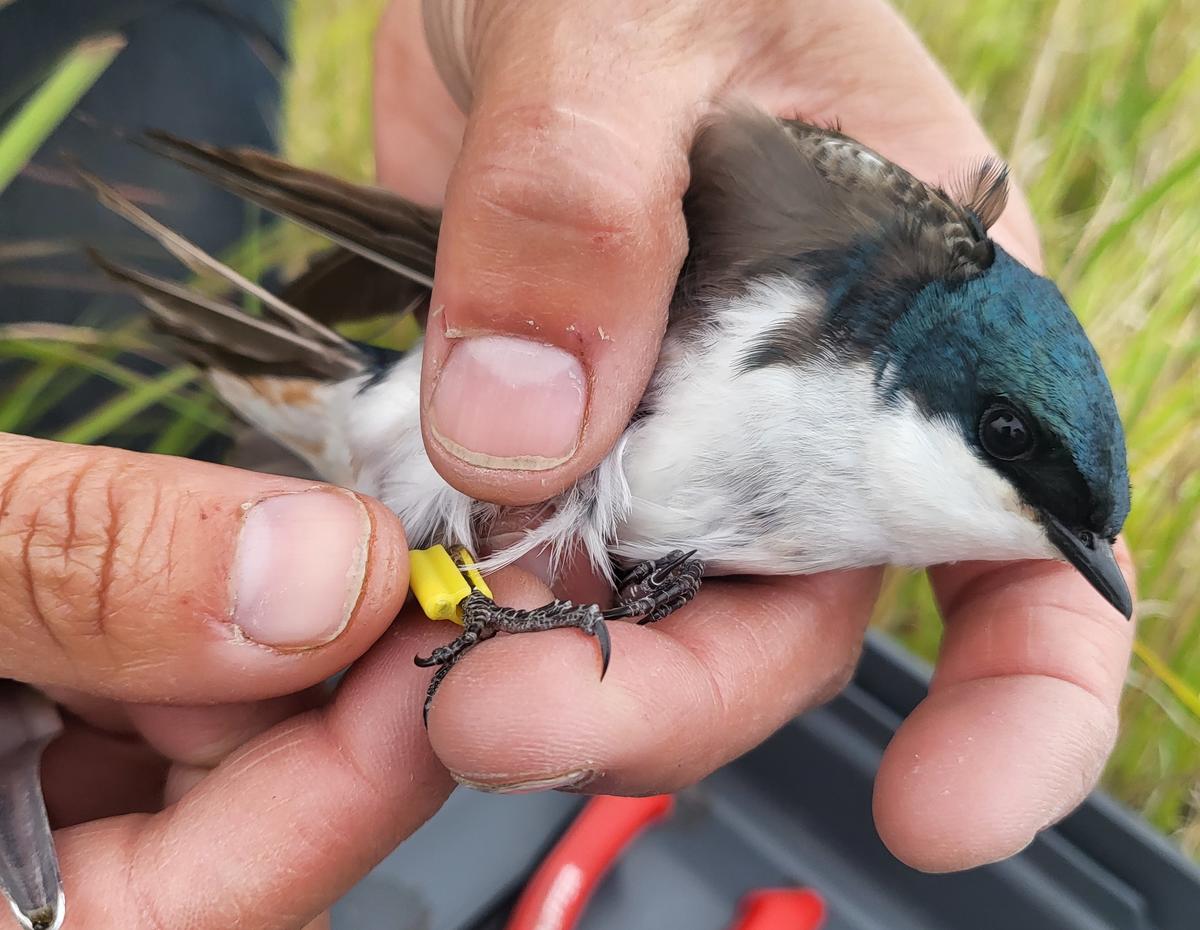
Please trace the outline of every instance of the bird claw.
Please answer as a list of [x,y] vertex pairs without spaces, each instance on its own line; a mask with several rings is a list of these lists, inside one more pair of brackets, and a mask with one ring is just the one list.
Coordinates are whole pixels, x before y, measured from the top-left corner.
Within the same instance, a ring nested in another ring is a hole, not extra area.
[[660,559],[641,563],[623,576],[616,607],[604,611],[597,605],[576,605],[569,601],[555,601],[533,610],[501,607],[478,590],[472,592],[463,603],[463,631],[456,639],[433,650],[429,656],[413,658],[418,667],[439,666],[428,687],[423,712],[425,723],[436,691],[451,669],[467,651],[498,633],[523,633],[574,628],[596,638],[601,658],[601,681],[609,670],[612,648],[607,621],[640,617],[639,623],[654,622],[681,607],[694,597],[699,588],[702,566],[694,557],[696,552],[675,551]]
[[600,679],[602,682],[607,673],[610,664],[611,656],[611,641],[610,634],[605,621],[602,618],[596,625],[593,632],[597,640],[601,656],[601,668]]

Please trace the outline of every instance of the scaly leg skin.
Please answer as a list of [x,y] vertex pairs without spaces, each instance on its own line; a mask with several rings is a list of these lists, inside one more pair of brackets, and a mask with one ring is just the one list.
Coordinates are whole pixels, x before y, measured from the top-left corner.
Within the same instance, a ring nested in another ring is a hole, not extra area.
[[621,587],[618,592],[617,601],[618,606],[606,612],[606,619],[640,617],[638,624],[642,625],[658,621],[690,602],[698,592],[703,571],[703,564],[693,556],[697,553],[677,550],[658,560],[640,563],[620,577]]
[[468,650],[499,632],[524,633],[555,629],[574,628],[596,637],[601,653],[601,680],[607,671],[612,648],[606,621],[638,617],[640,625],[657,621],[688,603],[698,591],[703,568],[693,552],[675,551],[660,559],[639,564],[621,575],[616,607],[604,611],[597,605],[576,605],[569,601],[556,601],[532,610],[501,607],[480,592],[474,590],[463,603],[463,632],[453,641],[436,649],[427,657],[416,657],[414,661],[420,667],[439,666],[428,687],[423,712],[426,721],[436,691],[450,670]]

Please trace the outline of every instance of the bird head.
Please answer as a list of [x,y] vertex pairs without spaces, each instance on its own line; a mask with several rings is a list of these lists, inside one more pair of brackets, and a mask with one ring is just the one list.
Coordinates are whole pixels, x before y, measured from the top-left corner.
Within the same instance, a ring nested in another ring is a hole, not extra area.
[[945,423],[962,438],[975,456],[1014,490],[1028,518],[1039,525],[1052,545],[1115,607],[1127,617],[1132,613],[1130,594],[1113,555],[1113,544],[1129,512],[1130,500],[1124,434],[1110,386],[1096,352],[1057,287],[996,247],[989,267],[962,281],[934,281],[917,293],[876,350],[884,396],[910,398],[927,418]]
[[[1130,501],[1124,434],[1109,382],[1092,345],[1057,287],[1009,255],[987,232],[1007,203],[1006,168],[989,159],[971,167],[945,190],[927,184],[836,130],[748,113],[733,113],[713,122],[698,139],[692,155],[692,184],[685,200],[691,246],[672,310],[683,329],[705,318],[694,309],[745,290],[748,281],[772,279],[797,283],[815,297],[767,328],[741,360],[745,371],[774,366],[867,371],[873,385],[872,415],[887,439],[870,446],[869,481],[885,495],[915,499],[897,525],[924,536],[951,529],[942,551],[926,544],[925,553],[952,560],[979,556],[947,549],[962,541],[992,557],[1057,554],[1074,565],[1105,599],[1128,618],[1132,610],[1130,594],[1113,556],[1113,543],[1128,514]],[[1001,544],[988,546],[989,519]]]

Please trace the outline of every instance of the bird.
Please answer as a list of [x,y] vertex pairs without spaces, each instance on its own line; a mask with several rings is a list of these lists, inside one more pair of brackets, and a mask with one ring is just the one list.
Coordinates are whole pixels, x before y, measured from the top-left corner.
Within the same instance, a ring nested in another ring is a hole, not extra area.
[[[548,554],[552,572],[580,555],[617,590],[613,607],[558,600],[532,611],[502,608],[477,589],[463,603],[462,634],[417,663],[437,667],[425,704],[461,655],[495,634],[571,627],[597,637],[606,670],[611,650],[607,622],[624,618],[652,623],[689,602],[707,575],[793,575],[880,565],[920,567],[966,560],[1065,559],[1125,618],[1134,606],[1112,549],[1131,508],[1125,439],[1116,401],[1097,352],[1057,286],[1013,257],[989,233],[1008,201],[1008,170],[995,158],[967,165],[944,185],[928,184],[833,126],[776,117],[747,105],[717,109],[694,134],[683,204],[689,246],[674,290],[659,359],[642,399],[615,447],[596,468],[544,505],[528,530],[476,564],[497,569],[535,551]],[[244,419],[299,455],[324,479],[377,497],[400,517],[414,545],[456,544],[476,553],[507,508],[467,496],[443,479],[427,456],[420,429],[421,344],[401,353],[353,342],[336,332],[339,322],[384,312],[428,319],[441,214],[377,187],[348,183],[249,148],[224,148],[150,131],[141,143],[243,198],[324,235],[333,245],[277,295],[237,274],[85,171],[80,176],[102,202],[152,236],[191,269],[217,273],[231,288],[261,300],[262,316],[249,315],[230,297],[156,277],[93,252],[98,267],[141,299],[154,324],[205,370],[217,393]]]

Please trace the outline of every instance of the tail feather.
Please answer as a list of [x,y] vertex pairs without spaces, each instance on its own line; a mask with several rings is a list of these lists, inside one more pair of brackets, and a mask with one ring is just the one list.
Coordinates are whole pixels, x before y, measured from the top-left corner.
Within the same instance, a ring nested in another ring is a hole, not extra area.
[[109,278],[133,291],[150,313],[155,328],[176,339],[185,355],[203,367],[224,369],[237,374],[264,374],[326,378],[342,378],[361,372],[366,365],[357,350],[352,354],[337,345],[317,341],[298,334],[275,322],[250,316],[232,304],[167,279],[160,278],[114,263],[95,250],[88,249],[89,257]]
[[340,346],[314,341],[275,321],[250,316],[226,301],[180,284],[116,264],[92,249],[88,255],[107,276],[133,291],[149,312],[153,327],[173,338],[183,355],[204,368],[217,392],[242,418],[295,453],[324,479],[349,486],[355,478],[343,430],[345,387],[353,382],[346,380],[367,369],[361,356],[347,354]]
[[424,288],[431,288],[441,214],[416,205],[383,189],[354,184],[322,173],[300,168],[257,150],[221,148],[187,141],[163,132],[149,133],[144,144],[151,150],[181,164],[242,197],[307,227]]
[[351,344],[329,328],[297,310],[258,284],[246,278],[187,239],[156,220],[97,176],[77,167],[76,172],[82,182],[92,190],[102,204],[156,240],[170,253],[188,267],[200,272],[209,271],[215,273],[237,289],[262,301],[265,309],[296,332],[303,334],[313,341],[330,345],[350,355],[357,355],[357,351]]

